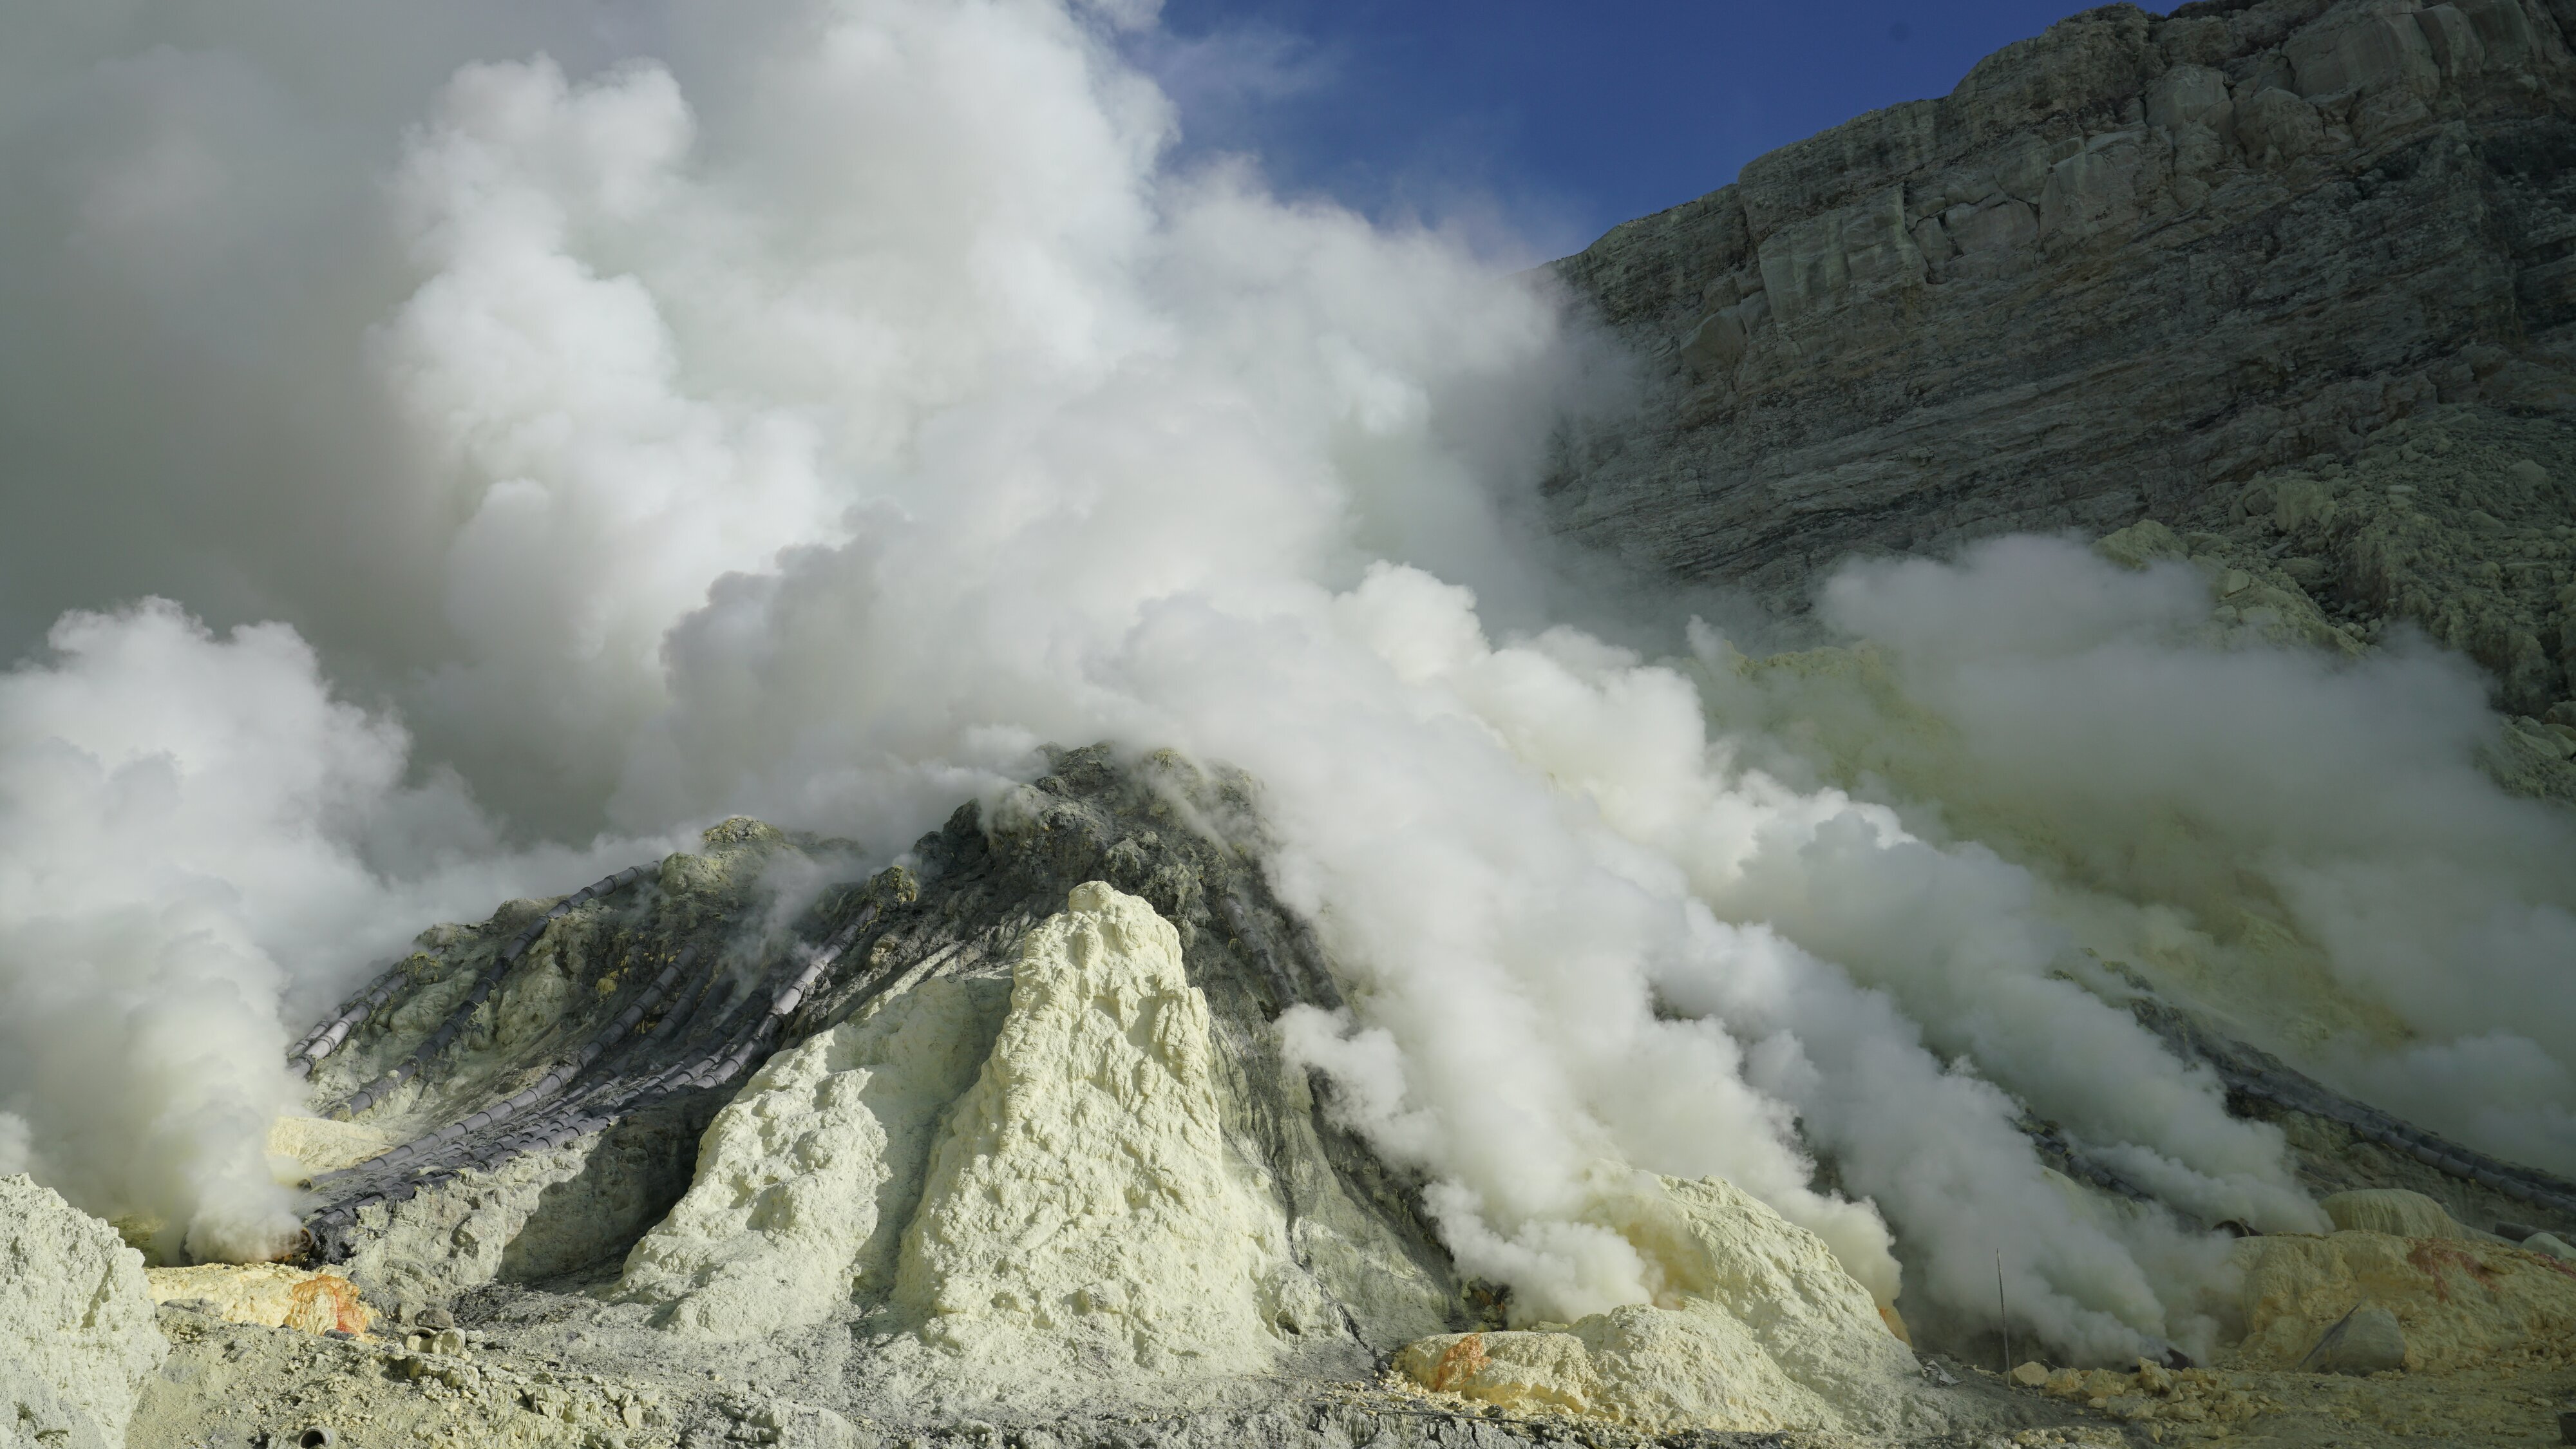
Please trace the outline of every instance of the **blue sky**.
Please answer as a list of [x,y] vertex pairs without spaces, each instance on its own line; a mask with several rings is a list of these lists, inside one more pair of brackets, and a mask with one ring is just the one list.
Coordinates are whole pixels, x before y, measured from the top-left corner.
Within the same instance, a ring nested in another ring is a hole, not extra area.
[[1789,4],[1721,0],[1165,0],[1165,38],[1148,62],[1183,106],[1186,150],[1253,152],[1281,190],[1327,194],[1385,219],[1410,215],[1508,231],[1542,254],[1577,249],[1618,221],[1672,205],[1732,181],[1745,160],[1874,108],[1947,92],[1979,57],[2085,7],[2073,0],[1810,0]]

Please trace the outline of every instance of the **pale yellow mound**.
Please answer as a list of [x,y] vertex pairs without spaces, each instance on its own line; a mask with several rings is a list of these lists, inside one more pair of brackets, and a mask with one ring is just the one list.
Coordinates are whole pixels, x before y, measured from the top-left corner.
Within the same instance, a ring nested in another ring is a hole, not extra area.
[[392,1138],[377,1129],[362,1124],[311,1117],[288,1116],[277,1119],[269,1129],[265,1148],[272,1158],[290,1158],[301,1170],[294,1176],[308,1176],[353,1166],[382,1154],[396,1144]]
[[2401,1237],[2464,1239],[2470,1236],[2437,1201],[2423,1194],[2399,1189],[2363,1189],[2337,1193],[2321,1199],[2319,1203],[2337,1230],[2371,1232]]
[[2476,1240],[2441,1237],[2412,1238],[2349,1230],[2327,1236],[2281,1235],[2242,1239],[2234,1249],[2245,1276],[2240,1298],[2248,1333],[2234,1352],[2235,1363],[2250,1368],[2294,1368],[2333,1324],[2364,1303],[2388,1310],[2404,1331],[2409,1369],[2439,1373],[2516,1363],[2553,1364],[2576,1360],[2576,1265],[2518,1248]]
[[150,1295],[157,1304],[194,1300],[209,1303],[226,1322],[297,1329],[311,1333],[338,1331],[363,1335],[375,1317],[350,1281],[334,1273],[300,1270],[274,1264],[214,1265],[145,1269]]
[[2013,1381],[2134,1423],[2158,1421],[2189,1437],[2218,1437],[2280,1405],[2264,1397],[2264,1382],[2279,1376],[2190,1369],[2169,1372],[2161,1366],[2142,1359],[2136,1372],[2059,1368],[2052,1373],[2037,1363],[2027,1363],[2014,1370]]
[[1199,1377],[1263,1372],[1296,1335],[1336,1329],[1336,1311],[1289,1257],[1285,1215],[1227,1144],[1220,1101],[1219,1065],[1206,998],[1189,984],[1179,934],[1147,902],[1095,881],[1072,889],[1065,910],[1029,933],[1014,969],[1009,1012],[972,1088],[950,1109],[948,1135],[929,1158],[921,1207],[903,1238],[893,1298],[919,1319],[924,1340],[1009,1372],[1186,1372]]
[[1755,1432],[1795,1428],[1859,1429],[1889,1424],[1901,1410],[1915,1361],[1897,1337],[1899,1320],[1884,1314],[1818,1238],[1727,1183],[1662,1179],[1660,1190],[1614,1206],[1621,1233],[1660,1268],[1670,1292],[1655,1305],[1628,1305],[1584,1318],[1564,1329],[1433,1336],[1409,1345],[1397,1359],[1397,1369],[1423,1387],[1523,1412],[1559,1412],[1596,1417],[1657,1431],[1691,1428]]

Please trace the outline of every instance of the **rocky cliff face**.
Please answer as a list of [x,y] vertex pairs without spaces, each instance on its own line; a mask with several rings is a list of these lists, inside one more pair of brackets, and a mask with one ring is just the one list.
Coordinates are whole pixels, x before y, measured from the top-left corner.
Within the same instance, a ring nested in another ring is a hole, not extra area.
[[[1796,612],[1819,571],[1851,553],[1929,552],[2014,529],[2109,531],[2146,518],[2217,533],[2256,517],[2240,541],[2356,625],[2413,621],[2488,665],[2509,708],[2536,717],[2569,694],[2571,480],[2565,423],[2576,404],[2576,8],[2558,0],[2204,0],[2159,19],[2126,4],[2083,13],[1981,62],[1949,96],[1880,110],[1749,163],[1736,185],[1616,229],[1557,270],[1648,363],[1642,413],[1572,440],[1549,492],[1561,528],[1646,570],[1747,589],[1778,611]],[[2397,424],[2441,415],[2443,438],[2484,443],[2410,489],[2418,512],[2464,515],[2400,549],[2340,547],[2305,513],[2272,530],[2281,489],[2247,487],[2270,473],[2349,478]]]

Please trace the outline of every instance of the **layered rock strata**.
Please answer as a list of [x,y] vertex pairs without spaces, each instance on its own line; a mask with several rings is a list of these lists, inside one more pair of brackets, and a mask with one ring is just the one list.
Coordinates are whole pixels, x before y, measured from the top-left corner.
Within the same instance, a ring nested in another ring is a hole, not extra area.
[[[2209,0],[2158,18],[2125,4],[2089,11],[1983,60],[1950,95],[1875,112],[1748,163],[1736,185],[1618,228],[1555,270],[1645,362],[1641,408],[1571,437],[1547,493],[1561,529],[1653,574],[1743,588],[1784,614],[1802,608],[1816,575],[1852,553],[1941,552],[1971,538],[2024,529],[2105,533],[2152,515],[2180,528],[2212,504],[2280,517],[2296,582],[2364,626],[2411,620],[2482,660],[2512,712],[2538,717],[2571,694],[2568,414],[2576,402],[2576,70],[2567,39],[2576,11],[2554,0]],[[2498,441],[2460,456],[2424,435],[2381,442],[2393,424],[2442,411],[2451,437]],[[2376,453],[2421,472],[2398,501],[2352,474]],[[2339,498],[2338,517],[2284,499],[2291,473]]]

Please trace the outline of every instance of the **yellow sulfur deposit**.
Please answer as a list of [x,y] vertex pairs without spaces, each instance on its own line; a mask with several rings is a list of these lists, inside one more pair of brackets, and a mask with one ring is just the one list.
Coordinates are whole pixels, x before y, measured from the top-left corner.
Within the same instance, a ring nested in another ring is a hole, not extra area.
[[1026,936],[1013,976],[1009,1013],[972,1087],[949,1111],[949,1135],[929,1156],[919,1212],[905,1232],[893,1287],[896,1303],[919,1318],[923,1338],[974,1362],[1025,1375],[1052,1363],[1092,1377],[1106,1371],[1262,1372],[1294,1333],[1324,1331],[1331,1310],[1312,1291],[1296,1296],[1284,1217],[1225,1142],[1209,1005],[1189,980],[1178,931],[1143,900],[1096,881],[1073,888],[1065,909]]
[[280,1172],[284,1181],[345,1168],[378,1156],[397,1144],[383,1131],[366,1124],[290,1115],[273,1121],[267,1134],[266,1149],[272,1159],[287,1159],[295,1170]]
[[2404,1330],[2408,1369],[2434,1374],[2513,1363],[2554,1364],[2576,1355],[2576,1266],[2512,1246],[2460,1238],[2412,1237],[2348,1230],[2326,1236],[2280,1235],[2243,1239],[2234,1249],[2245,1276],[2240,1300],[2248,1332],[2234,1353],[2236,1364],[2250,1368],[2295,1368],[2331,1326],[2365,1303],[2387,1310]]
[[1613,1207],[1621,1233],[1662,1270],[1668,1292],[1654,1304],[1628,1304],[1556,1329],[1428,1336],[1407,1347],[1396,1361],[1398,1372],[1423,1387],[1520,1412],[1558,1412],[1594,1416],[1655,1431],[1692,1428],[1755,1432],[1789,1428],[1863,1429],[1891,1422],[1901,1411],[1914,1360],[1897,1338],[1903,1321],[1879,1309],[1818,1238],[1722,1180],[1665,1180]]
[[2420,1193],[2394,1189],[2364,1189],[2337,1193],[2321,1199],[2319,1204],[2338,1230],[2371,1232],[2402,1237],[2464,1239],[2469,1236],[2438,1202]]
[[352,1283],[336,1273],[300,1270],[275,1264],[211,1264],[180,1268],[152,1268],[145,1271],[151,1298],[157,1303],[197,1301],[210,1305],[217,1315],[229,1322],[261,1326],[292,1328],[315,1334],[333,1331],[364,1334],[375,1318]]

